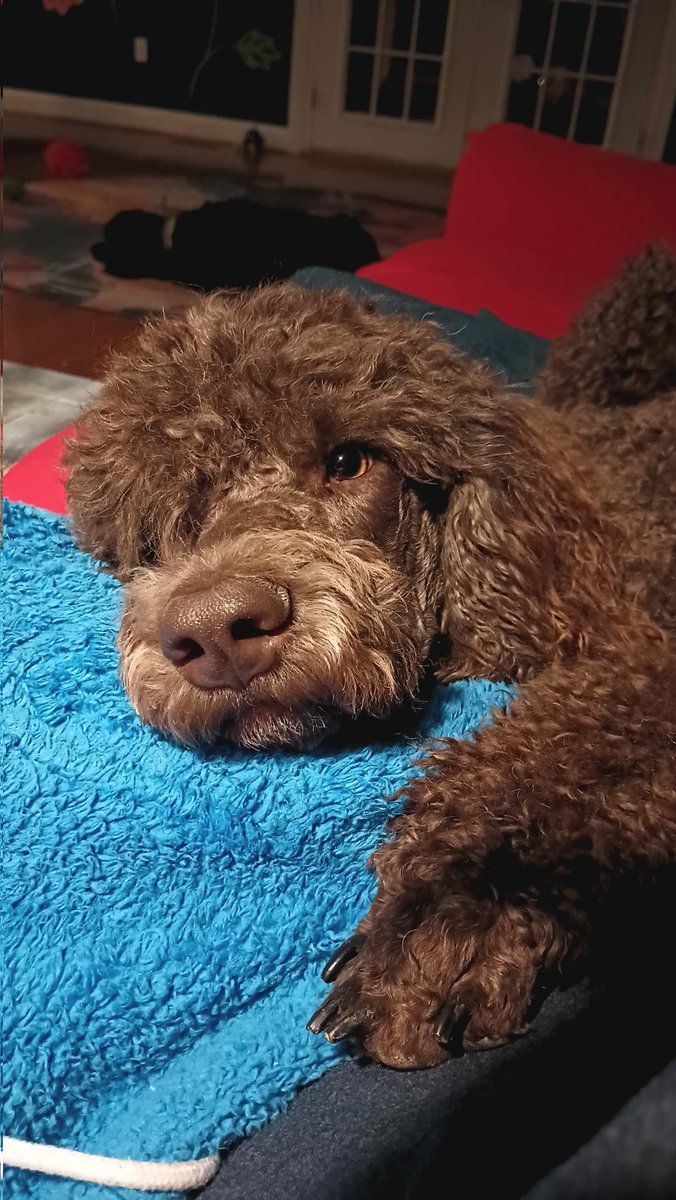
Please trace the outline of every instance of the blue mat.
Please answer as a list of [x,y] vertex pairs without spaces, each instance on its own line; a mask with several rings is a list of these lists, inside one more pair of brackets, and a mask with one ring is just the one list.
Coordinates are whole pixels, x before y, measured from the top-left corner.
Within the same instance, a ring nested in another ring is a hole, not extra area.
[[[375,886],[364,860],[380,841],[391,807],[384,798],[403,783],[420,741],[429,735],[465,736],[508,696],[507,688],[479,681],[439,688],[415,728],[385,744],[301,755],[252,753],[233,749],[205,755],[177,747],[137,721],[117,680],[114,642],[120,589],[76,550],[62,520],[15,504],[6,506],[4,726],[7,743],[4,825],[4,1130],[7,1135],[116,1156],[153,1159],[187,1159],[211,1152],[269,1119],[289,1102],[297,1088],[323,1072],[343,1055],[303,1028],[324,990],[319,977],[324,960],[366,910]],[[11,1196],[58,1200],[114,1195],[116,1191],[9,1170],[5,1186]]]

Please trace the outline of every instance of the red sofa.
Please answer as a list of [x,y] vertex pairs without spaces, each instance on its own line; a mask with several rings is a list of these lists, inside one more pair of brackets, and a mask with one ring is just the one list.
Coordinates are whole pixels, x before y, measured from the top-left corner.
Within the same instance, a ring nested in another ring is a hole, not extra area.
[[516,125],[498,124],[471,135],[455,174],[443,238],[413,243],[382,262],[361,269],[357,274],[429,301],[471,313],[486,308],[511,325],[551,338],[563,332],[589,292],[613,275],[622,259],[641,250],[650,241],[661,240],[676,247],[676,168],[572,143]]
[[67,509],[64,486],[64,473],[60,465],[63,452],[63,438],[73,432],[71,427],[49,438],[24,455],[18,462],[8,469],[4,477],[4,497],[11,501],[20,501],[56,513],[65,513]]
[[[651,240],[663,240],[676,247],[676,168],[571,143],[515,125],[499,124],[472,135],[456,172],[443,238],[411,244],[386,260],[360,270],[362,276],[420,298],[469,313],[487,308],[508,324],[548,337],[561,334],[590,291],[610,277],[625,256],[638,252]],[[59,467],[63,435],[58,435],[31,452],[6,474],[5,495],[61,513],[66,509]]]

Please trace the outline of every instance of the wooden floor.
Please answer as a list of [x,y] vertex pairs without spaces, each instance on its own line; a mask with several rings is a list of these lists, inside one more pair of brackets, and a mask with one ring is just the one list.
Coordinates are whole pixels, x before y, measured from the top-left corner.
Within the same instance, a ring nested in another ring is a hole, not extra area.
[[138,327],[139,321],[120,314],[101,312],[37,297],[6,287],[3,296],[3,359],[33,367],[39,367],[91,378],[99,377],[108,352],[122,345]]

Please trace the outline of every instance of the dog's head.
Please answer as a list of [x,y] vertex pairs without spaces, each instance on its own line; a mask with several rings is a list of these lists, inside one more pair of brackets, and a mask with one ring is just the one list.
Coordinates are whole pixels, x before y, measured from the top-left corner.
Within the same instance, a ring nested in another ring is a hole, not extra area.
[[164,218],[158,214],[137,210],[130,210],[115,214],[104,228],[104,240],[92,246],[92,256],[102,263],[109,274],[124,278],[139,278],[143,277],[170,278],[167,261],[168,257],[162,241]]
[[124,683],[141,718],[187,742],[225,737],[245,745],[310,744],[343,716],[362,712],[381,715],[415,692],[431,654],[441,679],[468,677],[518,678],[557,653],[575,651],[599,602],[599,579],[609,580],[601,524],[565,453],[544,429],[546,417],[522,398],[499,395],[489,369],[458,354],[426,324],[379,315],[341,292],[314,293],[283,284],[248,293],[208,297],[179,318],[147,326],[133,347],[114,361],[100,396],[84,417],[69,453],[69,498],[79,542],[125,583],[125,604],[119,641]]

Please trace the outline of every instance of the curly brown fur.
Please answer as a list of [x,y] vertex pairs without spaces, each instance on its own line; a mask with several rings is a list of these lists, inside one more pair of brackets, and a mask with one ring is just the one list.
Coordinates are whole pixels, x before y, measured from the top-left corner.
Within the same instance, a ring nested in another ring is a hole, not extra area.
[[600,293],[576,319],[569,334],[554,344],[540,382],[539,395],[547,404],[561,412],[574,431],[596,473],[598,490],[604,500],[631,522],[635,531],[632,559],[624,564],[628,592],[665,628],[676,632],[676,565],[674,532],[676,517],[676,256],[664,246],[651,246],[638,258],[628,260],[616,279]]
[[[399,1066],[426,1066],[446,1056],[451,1027],[461,1018],[466,1046],[491,1045],[521,1031],[537,977],[585,949],[593,908],[614,876],[672,861],[676,844],[674,653],[664,627],[674,610],[668,596],[669,512],[673,513],[673,432],[666,418],[666,395],[620,411],[636,415],[638,424],[622,424],[604,392],[586,392],[588,342],[606,337],[621,298],[612,290],[555,350],[540,400],[501,394],[489,369],[460,356],[427,325],[379,315],[343,293],[309,293],[282,284],[252,293],[207,298],[183,317],[146,328],[132,352],[115,359],[101,397],[85,416],[70,452],[70,500],[79,543],[124,581],[126,598],[120,638],[123,680],[141,717],[187,742],[227,737],[248,745],[311,745],[336,723],[362,711],[381,717],[414,695],[430,662],[441,681],[476,675],[520,682],[518,699],[470,742],[439,742],[405,792],[404,812],[391,823],[396,836],[374,855],[379,895],[330,977],[339,979],[311,1026],[333,1039],[349,1034],[384,1062]],[[292,616],[278,637],[275,664],[241,689],[196,687],[162,653],[160,628],[177,597],[217,596],[225,581],[255,578],[288,592]],[[331,449],[346,443],[368,448],[370,468],[341,482],[326,472]],[[649,330],[642,330],[655,379],[663,378]],[[650,290],[640,267],[621,287]],[[659,555],[646,555],[640,542],[648,534]],[[572,441],[554,408],[581,436]],[[605,379],[612,375],[615,349],[607,355]]]
[[565,410],[579,402],[597,407],[613,407],[619,404],[633,405],[676,390],[676,261],[673,251],[664,245],[654,244],[637,257],[626,260],[616,278],[593,298],[573,322],[570,332],[555,343],[541,379],[549,403]]

